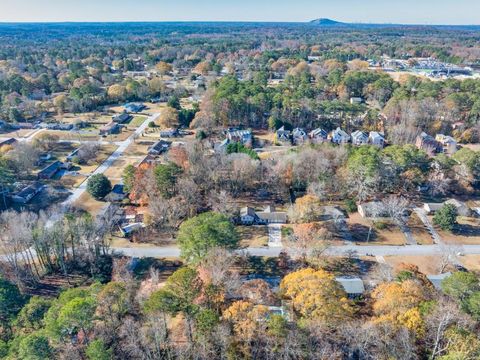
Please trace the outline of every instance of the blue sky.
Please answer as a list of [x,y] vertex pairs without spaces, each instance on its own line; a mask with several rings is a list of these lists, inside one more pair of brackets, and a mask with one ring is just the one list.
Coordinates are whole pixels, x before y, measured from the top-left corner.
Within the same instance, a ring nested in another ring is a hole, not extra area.
[[38,21],[176,21],[307,21],[315,18],[324,17],[350,22],[401,23],[426,24],[480,24],[480,0],[0,0],[0,22]]

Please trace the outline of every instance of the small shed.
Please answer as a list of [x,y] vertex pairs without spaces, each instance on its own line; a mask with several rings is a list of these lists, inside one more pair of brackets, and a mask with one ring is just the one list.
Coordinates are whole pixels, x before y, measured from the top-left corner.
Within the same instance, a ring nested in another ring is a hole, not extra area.
[[357,298],[363,295],[365,291],[363,280],[357,277],[337,277],[336,280],[343,287],[349,298]]

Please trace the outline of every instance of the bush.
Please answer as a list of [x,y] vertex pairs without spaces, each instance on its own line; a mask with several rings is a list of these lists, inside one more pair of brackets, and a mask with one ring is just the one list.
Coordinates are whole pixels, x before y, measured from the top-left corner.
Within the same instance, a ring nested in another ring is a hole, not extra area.
[[443,230],[452,231],[456,223],[457,213],[456,207],[452,204],[445,204],[441,209],[436,212],[433,218],[433,223],[438,226]]
[[110,181],[105,175],[101,174],[95,174],[89,178],[87,185],[87,189],[88,193],[96,199],[101,199],[105,197],[112,190],[112,186]]
[[207,138],[207,134],[202,130],[200,130],[196,132],[196,139],[199,140],[203,140]]
[[346,201],[345,199],[345,209],[346,209],[348,213],[354,213],[358,210],[357,205],[355,201],[356,200],[351,199],[347,199]]
[[293,235],[294,232],[292,228],[290,227],[282,227],[281,230],[282,237],[287,237],[291,235]]
[[48,359],[51,358],[53,352],[51,348],[47,337],[39,333],[32,333],[24,338],[19,345],[19,356],[21,359],[36,360]]
[[374,227],[378,230],[382,230],[386,229],[388,225],[384,222],[379,221],[374,223]]
[[113,351],[105,346],[105,344],[102,340],[98,339],[94,340],[90,343],[86,349],[85,353],[88,359],[91,360],[107,360],[112,359]]
[[238,142],[234,142],[227,145],[227,151],[226,149],[227,154],[238,153],[242,153],[246,154],[252,158],[252,159],[256,160],[260,159],[257,153],[251,149],[246,147],[242,144]]

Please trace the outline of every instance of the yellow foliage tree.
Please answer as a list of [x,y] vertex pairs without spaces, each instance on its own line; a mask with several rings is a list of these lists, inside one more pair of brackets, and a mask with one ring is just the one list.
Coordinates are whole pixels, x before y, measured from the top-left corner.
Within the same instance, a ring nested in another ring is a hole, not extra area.
[[119,101],[124,99],[126,95],[126,89],[125,87],[121,85],[116,84],[111,86],[110,86],[107,91],[107,95],[112,99]]
[[291,221],[298,223],[307,222],[317,221],[322,213],[322,210],[319,198],[313,195],[308,194],[297,199],[294,205],[290,211],[289,218],[290,216]]
[[259,321],[265,318],[268,313],[268,307],[261,305],[255,305],[246,301],[235,301],[229,308],[224,311],[223,316],[224,318],[232,323],[234,331],[240,338],[247,341],[253,338],[258,328]]
[[372,297],[374,301],[373,310],[377,317],[376,321],[379,322],[387,321],[394,324],[404,326],[415,333],[419,336],[423,334],[425,325],[420,313],[418,306],[423,302],[428,300],[428,291],[418,280],[407,280],[402,282],[385,283],[378,286],[372,293]]
[[168,108],[164,109],[158,118],[158,124],[163,128],[170,128],[177,127],[179,122],[179,114],[177,109],[170,107],[166,107]]
[[211,69],[211,65],[208,61],[205,61],[198,63],[192,71],[193,73],[203,75],[207,75],[208,73]]
[[280,287],[285,297],[292,299],[294,309],[307,319],[312,319],[319,320],[328,324],[335,323],[346,319],[352,316],[354,312],[354,307],[341,285],[335,279],[334,275],[322,270],[315,270],[310,268],[306,268],[289,274],[282,280]]
[[173,70],[173,69],[172,65],[163,61],[161,61],[155,65],[158,72],[162,75],[164,75]]

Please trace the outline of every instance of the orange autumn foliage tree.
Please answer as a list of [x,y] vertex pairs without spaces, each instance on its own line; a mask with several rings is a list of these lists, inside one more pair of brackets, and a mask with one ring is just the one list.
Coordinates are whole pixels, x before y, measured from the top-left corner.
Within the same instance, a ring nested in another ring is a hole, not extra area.
[[342,287],[335,279],[334,275],[323,270],[315,270],[310,268],[306,268],[289,274],[283,278],[280,287],[284,296],[292,300],[294,309],[306,319],[319,320],[327,324],[333,324],[351,317],[355,311],[353,304],[348,298],[346,293]]
[[417,280],[404,280],[406,281],[380,284],[372,293],[373,305],[373,310],[376,316],[376,321],[381,322],[386,321],[394,324],[403,326],[418,334],[422,334],[424,330],[424,322],[421,316],[419,306],[429,299],[428,290]]
[[223,316],[224,318],[232,323],[233,329],[236,335],[243,340],[249,341],[249,340],[253,339],[258,328],[258,320],[266,317],[268,313],[268,307],[261,305],[255,305],[246,301],[235,301],[229,308],[224,311]]
[[133,202],[142,205],[148,204],[148,193],[146,185],[145,187],[145,182],[147,177],[147,173],[151,170],[152,166],[146,163],[138,166],[135,173],[135,177],[132,190],[129,195],[129,199]]
[[188,153],[186,149],[184,147],[180,146],[175,146],[177,147],[173,147],[169,150],[168,155],[169,160],[185,170],[187,169],[188,165]]

